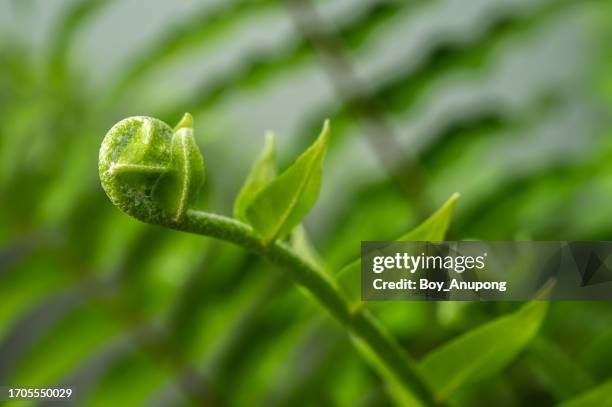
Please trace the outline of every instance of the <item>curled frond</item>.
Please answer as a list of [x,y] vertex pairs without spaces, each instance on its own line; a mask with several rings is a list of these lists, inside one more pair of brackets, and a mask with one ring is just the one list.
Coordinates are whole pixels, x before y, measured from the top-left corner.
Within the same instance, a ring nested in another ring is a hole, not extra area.
[[187,210],[196,200],[205,176],[203,159],[194,139],[191,114],[186,113],[175,129],[161,121],[152,117],[137,116],[124,119],[111,128],[104,138],[99,154],[99,172],[103,188],[113,203],[126,213],[142,221],[155,224],[170,225],[180,222]]

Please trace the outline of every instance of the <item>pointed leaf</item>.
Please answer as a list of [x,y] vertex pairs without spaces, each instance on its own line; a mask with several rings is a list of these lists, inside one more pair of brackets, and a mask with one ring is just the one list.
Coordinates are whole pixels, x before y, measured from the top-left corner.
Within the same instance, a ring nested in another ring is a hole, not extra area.
[[401,241],[443,241],[449,226],[453,210],[459,197],[459,193],[454,193],[435,213],[414,229],[396,240]]
[[464,385],[495,374],[511,362],[536,334],[546,314],[548,303],[544,301],[531,301],[515,312],[483,325],[457,338],[428,354],[420,364],[420,369],[436,393],[436,397],[441,400],[445,400],[455,391]]
[[394,373],[364,341],[352,335],[351,339],[359,353],[362,357],[384,380],[386,390],[389,397],[395,406],[414,407],[422,407],[423,405],[418,399],[402,382],[401,378]]
[[193,130],[193,120],[190,114],[186,113],[174,130],[171,141],[170,152],[171,157],[169,169],[163,175],[156,185],[154,193],[169,212],[175,214],[175,220],[179,221],[190,206],[196,202],[200,190],[205,181],[205,169],[203,159],[194,137]]
[[[556,400],[567,400],[578,394],[584,392],[593,387],[595,383],[590,372],[581,365],[573,356],[569,354],[554,341],[538,336],[532,341],[526,350],[526,359],[530,367],[542,383]],[[573,373],[567,376],[567,372]]]
[[321,269],[325,269],[323,260],[312,243],[303,225],[299,225],[291,232],[290,243],[295,252],[301,256],[307,261]]
[[327,146],[329,135],[329,124],[327,120],[319,137],[290,167],[272,181],[256,195],[246,211],[247,220],[262,237],[263,241],[267,244],[279,237],[281,238],[288,234],[292,229],[300,223],[314,204],[319,194],[321,179],[321,165]]
[[612,394],[612,379],[574,398],[559,405],[558,407],[612,407],[612,397],[609,396]]
[[236,198],[234,206],[234,217],[239,220],[246,221],[246,210],[257,194],[276,176],[275,153],[275,145],[274,134],[270,132],[266,134],[266,141],[263,149],[252,168]]
[[[444,239],[447,230],[451,219],[453,209],[459,197],[459,193],[455,193],[432,215],[417,227],[397,239],[399,241],[440,241]],[[351,296],[351,298],[360,298],[360,280],[354,277],[360,273],[361,259],[358,258],[342,268],[338,274],[338,278],[341,284]]]

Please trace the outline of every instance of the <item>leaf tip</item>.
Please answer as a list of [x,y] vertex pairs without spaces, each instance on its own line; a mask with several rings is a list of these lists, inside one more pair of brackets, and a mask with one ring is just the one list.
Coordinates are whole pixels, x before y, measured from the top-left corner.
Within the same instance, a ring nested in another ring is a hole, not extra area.
[[264,151],[273,152],[275,151],[276,147],[276,136],[274,132],[268,129],[265,133]]
[[320,137],[326,140],[329,138],[330,128],[330,120],[328,117],[324,122]]
[[440,208],[437,212],[439,213],[448,212],[452,212],[458,201],[460,197],[460,193],[456,192],[452,194]]
[[174,131],[178,131],[180,129],[185,128],[192,129],[193,127],[193,116],[188,112],[186,112],[176,126],[175,125]]
[[444,206],[448,208],[449,209],[454,209],[454,208],[460,197],[461,196],[460,193],[456,192],[454,192],[448,199]]
[[551,277],[553,278],[548,279],[542,287],[538,290],[533,299],[536,301],[546,301],[550,300],[551,297],[555,286],[557,282],[557,278]]

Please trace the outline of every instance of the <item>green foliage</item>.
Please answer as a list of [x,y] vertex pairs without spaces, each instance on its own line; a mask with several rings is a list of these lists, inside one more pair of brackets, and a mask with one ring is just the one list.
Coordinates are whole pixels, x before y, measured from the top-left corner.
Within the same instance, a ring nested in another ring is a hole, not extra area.
[[[534,338],[527,347],[525,357],[529,362],[530,367],[536,372],[537,377],[544,382],[551,391],[556,400],[566,400],[589,389],[595,385],[591,371],[587,369],[563,349],[558,346],[555,342],[541,335]],[[570,377],[565,373],[569,371],[573,372]]]
[[[193,140],[192,117],[187,113],[176,127],[169,141],[168,126],[156,119],[137,117],[123,120],[113,127],[103,141],[100,152],[100,173],[101,181],[111,201],[127,213],[145,222],[232,242],[259,255],[270,263],[283,269],[356,337],[396,379],[405,394],[410,394],[424,404],[431,406],[435,404],[430,391],[407,354],[371,315],[359,309],[352,309],[335,281],[317,264],[312,264],[310,258],[304,258],[287,246],[274,241],[280,235],[287,233],[299,224],[317,198],[321,180],[321,166],[329,135],[329,122],[325,122],[321,135],[289,168],[262,189],[247,208],[247,217],[254,225],[255,231],[245,224],[236,220],[190,208],[192,182],[203,181],[203,163],[198,148]],[[167,202],[178,202],[170,211]],[[271,222],[270,226],[261,222]]]
[[199,191],[204,183],[205,175],[204,164],[202,156],[194,138],[191,115],[186,114],[182,121],[176,126],[171,140],[170,153],[171,158],[168,170],[160,177],[152,193],[158,196],[164,209],[169,212],[175,214],[174,220],[179,221],[183,218],[188,208],[194,205],[199,197]]
[[110,103],[118,98],[147,73],[184,51],[199,45],[222,41],[225,35],[237,28],[243,23],[274,8],[274,2],[269,0],[240,0],[233,2],[223,2],[212,10],[204,8],[194,13],[184,20],[162,32],[159,36],[150,46],[138,50],[131,61],[118,75],[108,93],[107,100]]
[[608,407],[612,406],[612,398],[609,396],[612,392],[612,381],[608,381],[570,400],[560,404],[559,407]]
[[[402,241],[439,241],[443,240],[450,224],[453,209],[460,195],[455,193],[433,214],[415,228],[395,240]],[[360,272],[361,264],[361,259],[358,258],[342,268],[338,273],[338,279],[345,290],[350,293],[352,299],[357,299],[360,295],[360,281],[358,277]]]
[[545,316],[548,305],[546,301],[534,301],[527,304],[517,311],[511,314],[490,322],[467,333],[428,354],[420,363],[420,368],[427,380],[435,390],[436,398],[440,400],[445,400],[461,387],[492,375],[504,368],[529,342],[536,334]]
[[283,238],[296,226],[301,223],[303,219],[314,204],[318,196],[321,182],[322,161],[326,151],[329,138],[329,122],[326,121],[318,138],[293,164],[277,177],[262,188],[252,200],[246,209],[246,217],[249,222],[262,237],[265,245],[278,238]]
[[[512,303],[358,303],[358,270],[332,273],[358,252],[360,240],[393,238],[436,208],[417,208],[416,197],[402,193],[371,149],[388,139],[378,130],[390,127],[412,158],[391,163],[399,178],[412,182],[404,170],[417,162],[428,178],[416,188],[433,204],[461,191],[461,210],[453,212],[453,239],[611,239],[612,153],[608,112],[611,91],[609,38],[612,9],[609,1],[467,2],[449,15],[444,2],[374,0],[317,4],[324,34],[313,41],[291,27],[282,2],[246,0],[171,5],[159,14],[158,2],[82,0],[55,2],[8,0],[0,8],[0,324],[0,384],[43,385],[75,383],[80,405],[164,404],[171,405],[411,405],[439,390],[416,366],[435,344],[458,342],[503,319],[517,320]],[[510,328],[491,340],[504,345],[485,362],[485,377],[460,371],[457,361],[434,369],[441,387],[460,382],[448,395],[452,406],[500,405],[606,405],[610,398],[610,303],[550,303],[543,329],[529,337]],[[305,150],[325,116],[335,123],[323,173],[332,189],[308,219],[308,231],[300,222],[266,247],[247,221],[246,209],[277,173],[254,168],[235,202],[235,220],[195,210],[199,207],[227,213],[246,168],[232,159],[238,147],[246,155],[252,143],[236,144],[270,126],[285,127],[277,155],[285,163],[290,152]],[[108,162],[149,165],[152,172],[119,170],[102,182],[116,204],[141,220],[215,237],[206,239],[136,222],[115,209],[104,197],[93,162],[102,136],[121,116],[146,115],[174,123],[187,109],[195,113],[208,166],[206,189],[200,155],[190,133],[188,116],[176,129],[152,118],[152,133],[133,117],[117,135],[119,153]],[[404,238],[419,240],[444,239],[454,198]],[[350,75],[353,67],[365,86],[332,95],[319,79],[331,71],[334,81]],[[379,107],[383,127],[370,122],[369,103]],[[152,149],[143,148],[147,132],[163,140]],[[147,7],[147,13],[124,13],[132,5]],[[450,355],[449,362],[474,352],[472,348]],[[336,65],[338,53],[350,64]],[[190,142],[182,145],[177,129]],[[350,347],[346,332],[360,350]],[[102,70],[92,66],[104,58]],[[290,278],[303,289],[292,289]]]
[[264,148],[257,159],[236,198],[234,206],[234,217],[239,220],[243,221],[247,221],[246,214],[246,210],[256,196],[276,175],[275,150],[275,143],[274,134],[270,132],[266,134],[266,138]]
[[452,212],[459,198],[459,194],[455,193],[431,216],[418,226],[409,232],[394,240],[403,241],[442,241],[445,237],[451,221]]
[[325,262],[315,248],[310,239],[303,225],[298,225],[291,234],[290,239],[290,243],[295,252],[301,256],[307,261],[315,265],[320,268],[325,269]]
[[418,407],[423,405],[411,392],[407,391],[396,374],[388,368],[386,364],[364,343],[358,339],[353,339],[360,353],[364,358],[383,379],[385,383],[386,390],[394,404],[398,406],[413,407]]
[[[403,235],[399,240],[428,241],[436,241],[443,240],[450,223],[452,211],[459,197],[459,194],[453,194],[438,210],[422,223],[409,232]],[[416,399],[412,393],[406,391],[405,387],[401,385],[401,381],[394,372],[387,367],[376,354],[371,351],[363,342],[356,338],[355,341],[360,352],[365,358],[381,376],[385,378],[389,395],[394,400],[397,405],[406,406],[417,406],[421,403]],[[350,293],[350,298],[355,301],[360,295],[360,281],[359,276],[361,261],[358,259],[346,266],[338,273],[338,277],[344,289]]]

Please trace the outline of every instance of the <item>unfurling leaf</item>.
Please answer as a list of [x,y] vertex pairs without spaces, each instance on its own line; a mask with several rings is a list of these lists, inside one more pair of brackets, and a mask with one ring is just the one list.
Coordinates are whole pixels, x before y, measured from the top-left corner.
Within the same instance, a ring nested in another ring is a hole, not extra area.
[[246,214],[246,209],[256,196],[276,175],[275,152],[275,143],[274,134],[270,132],[266,134],[266,141],[263,149],[253,166],[236,198],[234,206],[234,217],[239,220],[243,221],[247,221]]
[[100,151],[99,162],[99,172],[103,188],[113,203],[130,215],[145,222],[156,224],[170,224],[180,221],[186,211],[196,200],[205,176],[203,159],[194,139],[191,114],[186,113],[175,129],[155,118],[140,116],[124,119],[111,128],[104,138]]
[[435,391],[436,399],[445,400],[457,389],[468,383],[472,383],[485,377],[493,375],[502,369],[513,360],[516,355],[527,345],[536,334],[546,314],[548,302],[536,300],[528,303],[515,312],[483,325],[457,338],[428,354],[420,364],[420,370]]
[[327,146],[329,135],[329,123],[327,120],[319,137],[291,166],[262,189],[254,198],[246,210],[246,219],[261,236],[264,243],[267,244],[278,238],[284,237],[296,226],[300,223],[314,204],[319,194],[321,179],[321,165]]
[[164,173],[155,187],[154,194],[159,200],[163,208],[170,213],[174,214],[174,218],[177,222],[183,217],[187,209],[194,204],[197,199],[201,187],[204,183],[205,177],[204,161],[194,138],[191,115],[186,113],[174,130],[171,140],[170,147],[171,160],[168,170]]

